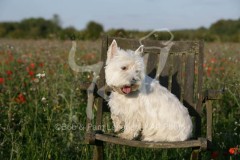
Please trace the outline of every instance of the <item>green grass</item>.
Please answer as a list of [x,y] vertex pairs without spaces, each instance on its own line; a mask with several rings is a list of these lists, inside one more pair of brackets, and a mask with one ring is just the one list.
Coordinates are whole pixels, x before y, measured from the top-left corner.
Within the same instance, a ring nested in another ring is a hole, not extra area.
[[[54,41],[40,40],[36,41],[24,40],[0,40],[0,79],[0,108],[0,159],[22,159],[26,160],[39,159],[88,159],[92,158],[92,146],[84,145],[84,130],[86,118],[86,108],[87,98],[86,93],[80,90],[81,85],[91,80],[91,75],[87,74],[73,72],[68,65],[68,53],[71,47],[71,41]],[[218,159],[230,159],[228,151],[230,147],[235,147],[240,144],[240,72],[239,70],[240,66],[240,45],[232,43],[211,43],[205,45],[205,71],[206,75],[204,88],[212,88],[217,89],[224,88],[225,92],[222,100],[214,102],[214,125],[213,123],[214,135],[213,140],[215,145],[214,150],[218,155]],[[170,149],[166,150],[138,149],[134,148],[108,144],[105,150],[105,155],[106,159],[129,159],[133,160],[138,159],[189,159],[191,149]],[[101,42],[79,41],[75,60],[81,65],[94,63],[98,61],[100,53]],[[203,154],[204,159],[211,159],[211,151]],[[45,78],[39,78],[35,76],[39,73],[45,73]],[[238,159],[240,155],[231,156],[232,159]]]

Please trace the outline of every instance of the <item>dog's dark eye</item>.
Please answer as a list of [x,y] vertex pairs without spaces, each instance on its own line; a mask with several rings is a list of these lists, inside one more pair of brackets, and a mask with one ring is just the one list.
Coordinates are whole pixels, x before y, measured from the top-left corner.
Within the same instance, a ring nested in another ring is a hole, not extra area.
[[127,68],[128,67],[124,66],[120,68],[123,70],[126,70]]

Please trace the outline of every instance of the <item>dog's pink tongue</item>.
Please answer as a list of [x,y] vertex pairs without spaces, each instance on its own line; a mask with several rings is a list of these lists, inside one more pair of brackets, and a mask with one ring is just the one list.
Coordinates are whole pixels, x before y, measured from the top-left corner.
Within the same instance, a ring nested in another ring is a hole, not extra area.
[[122,88],[122,90],[125,94],[129,94],[131,91],[131,87],[130,86],[126,86]]

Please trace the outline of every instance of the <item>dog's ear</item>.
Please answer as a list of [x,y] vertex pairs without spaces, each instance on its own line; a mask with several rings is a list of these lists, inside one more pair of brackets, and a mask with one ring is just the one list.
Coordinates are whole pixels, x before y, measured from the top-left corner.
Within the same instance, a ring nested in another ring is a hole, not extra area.
[[144,45],[141,45],[137,50],[136,48],[135,54],[137,54],[141,56],[143,52]]
[[108,64],[109,61],[114,57],[117,52],[118,48],[116,40],[114,39],[108,49],[107,54],[107,60],[106,64]]

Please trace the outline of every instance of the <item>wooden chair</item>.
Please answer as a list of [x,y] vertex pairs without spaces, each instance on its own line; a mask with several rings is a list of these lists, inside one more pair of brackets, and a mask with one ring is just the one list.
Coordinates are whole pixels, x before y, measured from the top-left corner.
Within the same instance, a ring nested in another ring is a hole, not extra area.
[[[119,138],[110,134],[103,133],[102,129],[102,125],[103,112],[109,112],[108,106],[105,100],[97,94],[97,90],[105,86],[105,78],[104,67],[101,68],[100,77],[95,87],[94,92],[88,92],[88,96],[97,103],[97,107],[96,116],[93,120],[87,119],[87,126],[86,137],[85,139],[88,144],[95,145],[94,150],[94,159],[103,159],[104,142],[130,146],[134,147],[157,148],[193,148],[191,158],[197,160],[200,156],[200,151],[210,149],[212,138],[212,105],[210,100],[217,99],[217,92],[211,91],[203,92],[202,88],[203,84],[203,75],[204,45],[202,41],[173,41],[173,45],[170,50],[166,65],[164,67],[159,79],[161,84],[167,88],[178,97],[183,104],[187,107],[194,123],[194,128],[193,138],[189,140],[180,142],[148,142],[133,140],[127,140]],[[144,49],[144,54],[149,54],[146,57],[146,73],[152,77],[155,77],[159,59],[159,49],[147,47],[152,46],[164,48],[163,41],[145,40],[141,43],[148,49]],[[128,39],[104,36],[102,39],[101,61],[105,63],[107,56],[107,50],[113,39],[117,41],[119,47],[123,49],[130,49],[135,50],[140,46],[139,41],[135,39]],[[201,117],[206,115],[207,122],[206,135],[202,137],[201,130]],[[206,113],[202,113],[204,102],[206,105]],[[96,127],[92,128],[93,124]],[[106,93],[109,90],[105,90]]]

